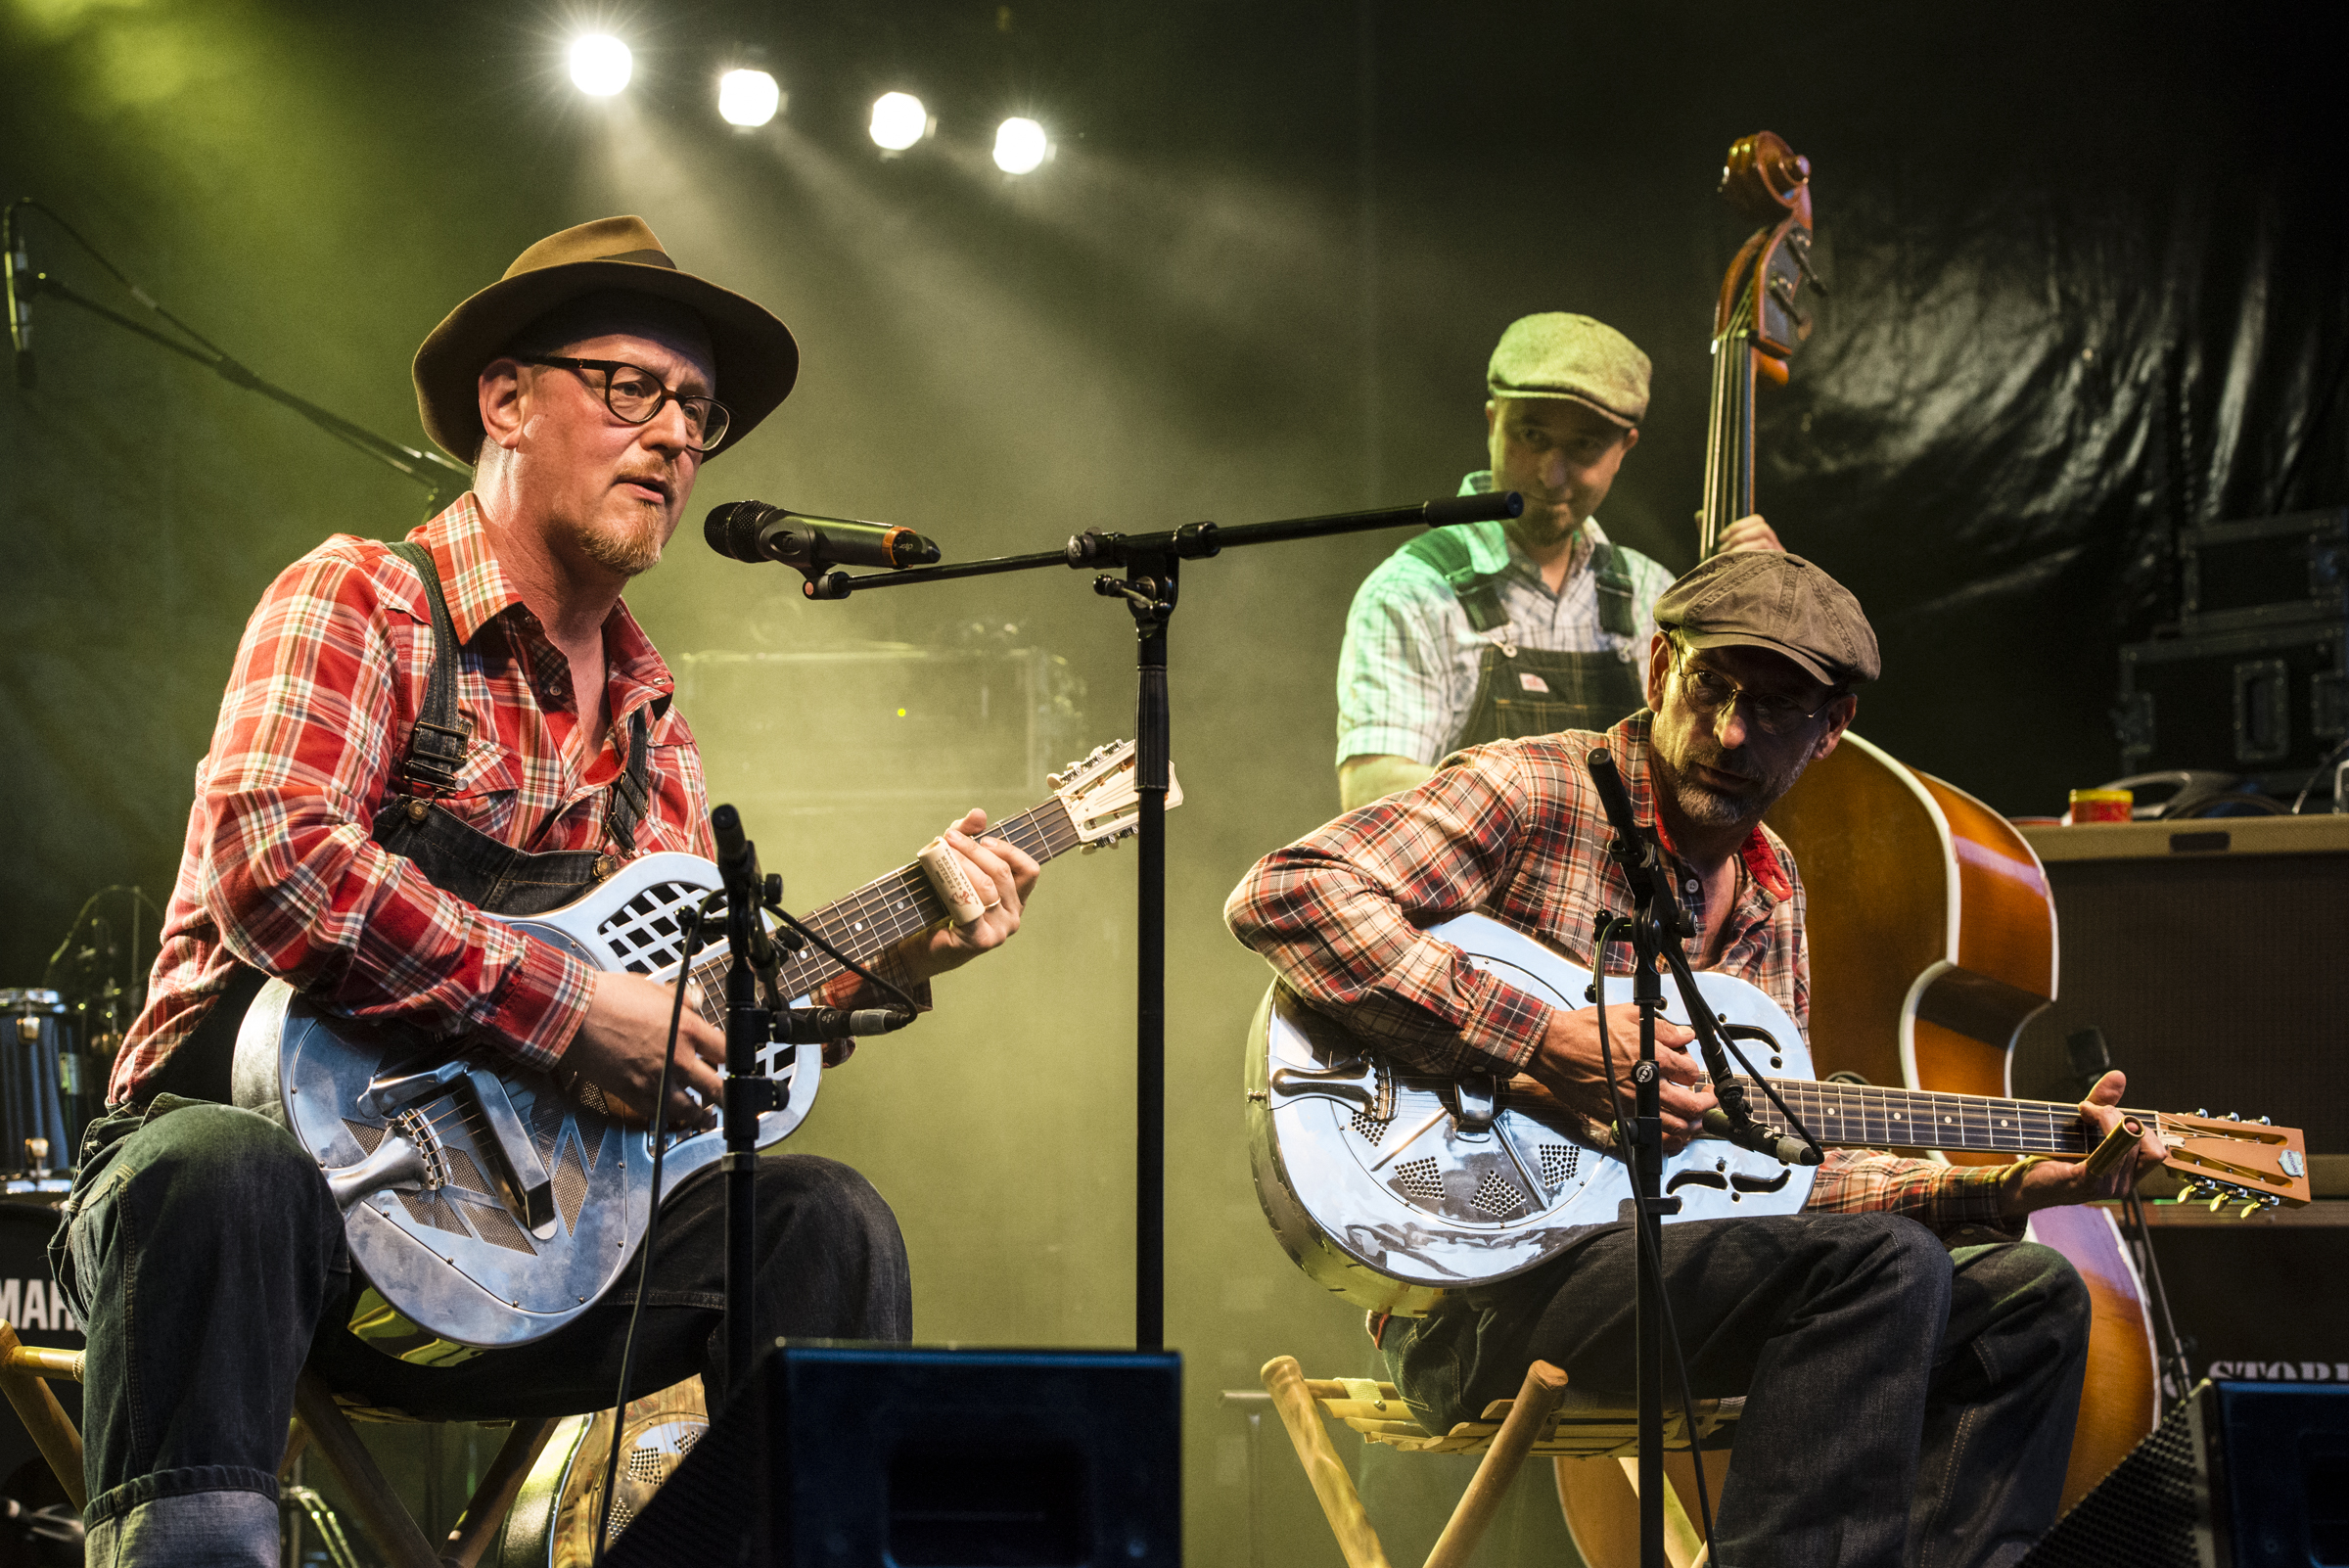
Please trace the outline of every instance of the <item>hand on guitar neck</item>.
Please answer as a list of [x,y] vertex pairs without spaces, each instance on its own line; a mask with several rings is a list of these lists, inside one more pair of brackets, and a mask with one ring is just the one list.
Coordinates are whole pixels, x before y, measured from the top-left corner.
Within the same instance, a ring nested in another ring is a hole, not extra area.
[[959,966],[1007,941],[1019,928],[1025,903],[1040,876],[1040,863],[1001,837],[978,838],[988,824],[987,812],[975,808],[949,827],[943,837],[964,864],[964,871],[986,906],[978,919],[968,923],[947,923],[925,932],[912,943],[904,955],[907,968],[916,979],[927,979]]
[[[2001,1198],[2005,1217],[2018,1220],[2034,1211],[2121,1197],[2131,1188],[2145,1166],[2162,1166],[2168,1154],[2152,1117],[2143,1117],[2144,1132],[2102,1171],[2091,1173],[2089,1160],[2067,1161],[2041,1158],[2019,1164],[2009,1176]],[[2083,1119],[2092,1125],[2099,1139],[2112,1133],[2128,1115],[2118,1107],[2127,1085],[2124,1074],[2110,1070],[2079,1104]]]

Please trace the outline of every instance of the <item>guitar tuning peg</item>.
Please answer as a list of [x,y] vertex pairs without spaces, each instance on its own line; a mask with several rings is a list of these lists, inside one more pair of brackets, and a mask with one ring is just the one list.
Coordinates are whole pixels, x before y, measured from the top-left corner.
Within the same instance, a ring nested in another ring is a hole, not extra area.
[[2218,1192],[2213,1195],[2207,1207],[2209,1212],[2215,1214],[2225,1205],[2228,1200],[2226,1192]]
[[2237,1217],[2239,1219],[2246,1219],[2259,1212],[2266,1206],[2255,1198],[2245,1202]]
[[2230,1111],[2227,1115],[2226,1119],[2233,1122],[2239,1122],[2242,1120],[2238,1113]]
[[2271,1118],[2263,1114],[2258,1120],[2259,1125],[2266,1126],[2272,1126]]
[[2197,1108],[2193,1116],[2203,1119],[2208,1119],[2209,1114],[2206,1108]]

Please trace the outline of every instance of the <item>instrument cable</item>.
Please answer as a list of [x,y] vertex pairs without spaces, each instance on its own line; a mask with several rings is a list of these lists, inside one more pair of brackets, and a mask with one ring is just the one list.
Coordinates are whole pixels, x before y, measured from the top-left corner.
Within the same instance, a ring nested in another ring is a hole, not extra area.
[[1692,1389],[1665,1277],[1659,1243],[1660,1216],[1652,1231],[1639,1208],[1640,1198],[1634,1146],[1625,1128],[1621,1092],[1617,1085],[1605,1010],[1605,950],[1612,941],[1623,940],[1608,933],[1628,929],[1632,922],[1619,919],[1600,938],[1593,955],[1592,984],[1604,1072],[1614,1116],[1617,1152],[1631,1173],[1635,1211],[1635,1231],[1654,1272],[1660,1315],[1677,1369],[1683,1411],[1684,1433],[1696,1482],[1704,1540],[1709,1543],[1714,1535],[1708,1484],[1695,1415]]
[[618,1469],[650,1266],[662,1215],[664,1158],[666,1149],[667,1098],[686,992],[692,982],[692,958],[700,942],[705,914],[723,895],[721,890],[707,895],[693,909],[685,930],[667,1040],[651,1125],[652,1170],[646,1230],[639,1255],[635,1292],[622,1349],[621,1378],[614,1410],[614,1423],[604,1470],[602,1495],[596,1525],[592,1562],[601,1564],[609,1542],[610,1522],[616,1496]]

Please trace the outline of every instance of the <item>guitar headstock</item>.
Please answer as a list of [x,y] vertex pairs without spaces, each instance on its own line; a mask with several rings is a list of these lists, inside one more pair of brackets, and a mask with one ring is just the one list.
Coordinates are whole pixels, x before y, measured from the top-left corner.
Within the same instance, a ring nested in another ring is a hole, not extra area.
[[[1085,851],[1112,846],[1136,830],[1139,821],[1137,775],[1138,749],[1135,741],[1128,740],[1102,746],[1048,778],[1055,796],[1064,804]],[[1170,763],[1166,809],[1173,809],[1182,803],[1180,785]]]
[[2208,1201],[2213,1211],[2232,1204],[2242,1204],[2244,1215],[2280,1206],[2301,1207],[2312,1199],[2302,1130],[2235,1118],[2161,1113],[2154,1118],[2166,1151],[2165,1166],[2187,1184],[2175,1201],[2180,1203]]
[[1727,151],[1720,193],[1738,213],[1763,226],[1742,247],[1724,279],[1717,307],[1716,338],[1739,326],[1750,332],[1758,369],[1781,386],[1787,381],[1787,360],[1812,331],[1812,321],[1796,299],[1805,282],[1821,295],[1826,292],[1809,259],[1813,226],[1810,163],[1773,133],[1765,131],[1741,138]]

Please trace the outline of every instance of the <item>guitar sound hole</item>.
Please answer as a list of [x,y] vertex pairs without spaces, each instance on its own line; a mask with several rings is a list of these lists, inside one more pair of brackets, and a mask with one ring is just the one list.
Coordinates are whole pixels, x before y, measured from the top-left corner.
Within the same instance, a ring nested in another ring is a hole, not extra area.
[[1543,1144],[1539,1149],[1541,1174],[1544,1182],[1554,1191],[1562,1188],[1574,1179],[1579,1166],[1580,1148],[1573,1145]]
[[1394,1186],[1406,1197],[1427,1202],[1440,1202],[1445,1194],[1436,1159],[1425,1157],[1401,1164],[1396,1168]]
[[1524,1194],[1514,1185],[1495,1174],[1487,1173],[1471,1198],[1475,1207],[1496,1218],[1500,1218],[1517,1211],[1525,1201]]
[[1392,1119],[1373,1118],[1368,1112],[1358,1110],[1352,1116],[1349,1124],[1354,1131],[1366,1143],[1374,1147],[1382,1141]]

